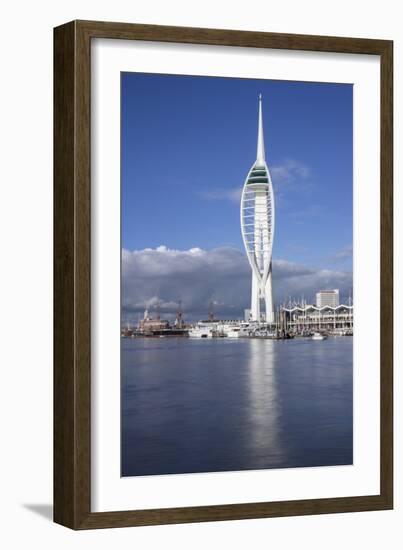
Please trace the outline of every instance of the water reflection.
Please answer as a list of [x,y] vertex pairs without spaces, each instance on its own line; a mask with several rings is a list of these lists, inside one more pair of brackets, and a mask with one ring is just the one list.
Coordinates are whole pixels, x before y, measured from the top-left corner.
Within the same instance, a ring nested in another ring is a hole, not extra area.
[[257,467],[266,468],[268,463],[272,467],[281,466],[283,461],[283,447],[281,439],[280,415],[279,408],[280,404],[276,384],[277,347],[279,342],[268,340],[262,340],[252,339],[248,344],[249,358],[248,362],[249,390],[249,397],[247,413],[249,418],[248,422],[250,427],[248,445],[249,460]]
[[303,339],[288,341],[214,339],[209,341],[198,341],[186,339],[126,339],[122,341],[122,475],[133,475],[202,472],[340,464],[349,464],[352,460],[352,338],[340,338],[319,342]]

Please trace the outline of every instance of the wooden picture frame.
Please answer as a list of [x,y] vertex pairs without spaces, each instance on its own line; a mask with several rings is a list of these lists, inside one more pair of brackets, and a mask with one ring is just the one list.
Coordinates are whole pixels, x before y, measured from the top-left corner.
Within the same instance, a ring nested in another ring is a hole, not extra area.
[[[393,80],[393,45],[391,41],[354,38],[343,38],[210,29],[83,21],[73,21],[54,29],[54,354],[54,521],[73,529],[102,528],[315,514],[391,509],[393,505],[393,416],[392,395],[393,325],[392,284],[393,256],[392,214],[393,206],[392,182],[393,174]],[[90,500],[91,458],[91,371],[90,367],[91,347],[91,270],[90,229],[91,223],[90,125],[91,41],[95,38],[105,38],[259,48],[364,54],[380,56],[381,62],[381,252],[381,418],[380,493],[374,495],[336,498],[143,510],[133,510],[92,513]]]

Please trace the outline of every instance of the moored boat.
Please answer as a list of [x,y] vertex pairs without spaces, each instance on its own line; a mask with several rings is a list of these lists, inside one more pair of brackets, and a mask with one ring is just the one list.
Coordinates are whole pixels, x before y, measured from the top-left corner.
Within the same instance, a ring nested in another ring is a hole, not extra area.
[[312,336],[312,340],[324,340],[328,337],[327,336],[323,334],[318,332],[314,332],[314,334]]
[[201,325],[203,324],[199,324],[194,327],[190,329],[188,334],[190,338],[212,338],[214,334],[213,333],[213,328],[209,326]]

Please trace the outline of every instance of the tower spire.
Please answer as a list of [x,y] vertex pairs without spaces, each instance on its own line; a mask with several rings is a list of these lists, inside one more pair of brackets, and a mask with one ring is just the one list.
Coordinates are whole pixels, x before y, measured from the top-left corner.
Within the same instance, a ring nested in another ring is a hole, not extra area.
[[265,158],[264,137],[263,130],[262,107],[262,94],[259,94],[259,106],[258,129],[257,152],[256,164],[261,165],[265,165]]

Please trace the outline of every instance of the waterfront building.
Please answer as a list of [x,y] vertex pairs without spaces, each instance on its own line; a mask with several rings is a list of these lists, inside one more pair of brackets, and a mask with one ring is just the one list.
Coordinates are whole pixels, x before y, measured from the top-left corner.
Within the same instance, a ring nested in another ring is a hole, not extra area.
[[354,308],[352,304],[340,304],[334,307],[325,305],[321,307],[314,305],[302,303],[304,304],[290,305],[289,307],[281,306],[281,313],[285,315],[284,322],[286,330],[296,334],[302,334],[306,332],[315,331],[327,332],[334,335],[353,334],[354,322],[353,316]]
[[[270,173],[265,158],[262,107],[262,98],[259,94],[258,127],[257,152],[256,160],[253,164],[248,174],[243,187],[240,206],[241,230],[245,249],[252,272],[251,305],[251,311],[250,320],[260,322],[264,319],[268,323],[274,323],[274,313],[272,291],[272,252],[275,222],[274,196]],[[265,302],[265,315],[261,314],[261,300]]]
[[316,305],[318,308],[322,308],[326,306],[331,306],[329,307],[335,308],[339,306],[339,289],[334,289],[330,290],[321,290],[316,293]]
[[249,322],[251,318],[251,309],[245,309],[244,312],[244,321]]

